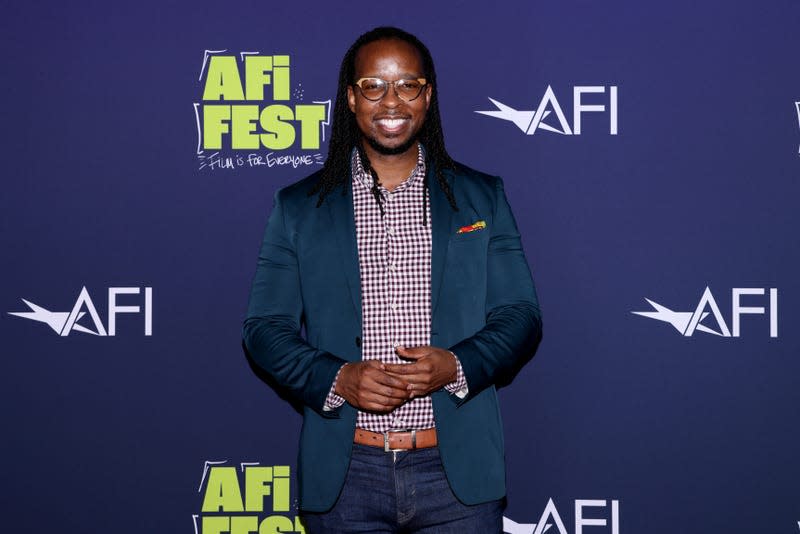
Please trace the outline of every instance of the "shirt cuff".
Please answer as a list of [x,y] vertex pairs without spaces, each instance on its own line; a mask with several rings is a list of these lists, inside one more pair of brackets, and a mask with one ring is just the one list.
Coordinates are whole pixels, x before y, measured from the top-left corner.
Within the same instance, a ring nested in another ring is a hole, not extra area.
[[450,352],[453,356],[456,362],[457,369],[456,374],[456,380],[444,386],[445,390],[450,393],[461,399],[465,398],[468,393],[468,385],[459,359],[454,353]]
[[345,403],[345,399],[335,393],[336,384],[338,380],[340,374],[342,370],[346,364],[343,364],[340,368],[335,377],[324,404],[322,409],[326,412],[332,411],[340,407]]

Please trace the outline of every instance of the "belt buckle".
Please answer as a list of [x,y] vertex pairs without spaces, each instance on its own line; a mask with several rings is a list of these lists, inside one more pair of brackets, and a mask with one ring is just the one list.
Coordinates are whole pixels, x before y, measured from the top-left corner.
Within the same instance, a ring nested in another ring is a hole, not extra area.
[[[403,451],[408,450],[416,449],[416,429],[398,429],[387,431],[382,433],[384,438],[384,452],[392,452],[394,453]],[[411,432],[411,447],[407,449],[393,449],[389,447],[389,434],[392,433],[405,433]]]

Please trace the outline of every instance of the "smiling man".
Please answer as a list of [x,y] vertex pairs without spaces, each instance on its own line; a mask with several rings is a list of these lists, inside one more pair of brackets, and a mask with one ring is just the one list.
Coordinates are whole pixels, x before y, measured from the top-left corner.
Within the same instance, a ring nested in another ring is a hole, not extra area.
[[377,28],[361,36],[346,53],[341,68],[328,157],[322,171],[279,191],[265,232],[244,328],[244,342],[253,362],[265,370],[285,395],[302,406],[304,418],[299,457],[300,508],[310,533],[361,532],[501,532],[505,484],[503,438],[495,386],[507,383],[535,351],[541,337],[541,321],[534,286],[500,179],[454,162],[445,149],[438,108],[436,76],[429,50],[415,37],[397,28]]

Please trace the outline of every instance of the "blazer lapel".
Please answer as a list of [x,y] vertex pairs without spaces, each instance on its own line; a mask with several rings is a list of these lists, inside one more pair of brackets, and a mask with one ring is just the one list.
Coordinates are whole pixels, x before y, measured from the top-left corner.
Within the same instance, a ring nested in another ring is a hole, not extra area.
[[[438,301],[438,297],[442,282],[450,238],[452,209],[447,198],[438,183],[435,176],[436,169],[430,164],[426,178],[428,182],[429,188],[432,234],[431,283],[431,316],[433,319]],[[452,173],[445,171],[445,176],[453,187]]]
[[345,187],[345,195],[338,190],[331,192],[326,199],[331,219],[331,227],[335,230],[342,270],[345,275],[352,299],[358,323],[362,324],[361,292],[360,274],[353,204],[352,180],[348,173],[348,181]]

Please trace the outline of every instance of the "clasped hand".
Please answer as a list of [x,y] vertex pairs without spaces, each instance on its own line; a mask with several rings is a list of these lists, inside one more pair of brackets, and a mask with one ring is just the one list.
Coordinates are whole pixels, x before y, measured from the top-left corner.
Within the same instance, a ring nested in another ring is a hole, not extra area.
[[346,364],[342,369],[337,380],[335,392],[359,410],[380,413],[389,413],[412,398],[425,396],[441,388],[456,379],[456,359],[449,351],[434,346],[420,346],[412,348],[396,347],[397,356],[411,361],[412,363],[388,364],[375,360],[369,360]]

